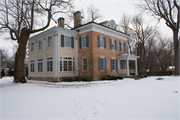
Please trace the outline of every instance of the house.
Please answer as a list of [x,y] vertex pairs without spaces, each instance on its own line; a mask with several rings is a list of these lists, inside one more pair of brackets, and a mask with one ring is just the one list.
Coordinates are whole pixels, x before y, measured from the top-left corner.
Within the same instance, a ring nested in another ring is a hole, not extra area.
[[[59,81],[60,78],[66,76],[73,76],[82,75],[93,76],[93,79],[96,80],[100,79],[101,76],[105,74],[119,74],[117,73],[128,75],[133,74],[137,74],[137,60],[138,56],[128,54],[127,40],[130,36],[116,29],[117,25],[114,20],[106,21],[99,23],[91,22],[81,25],[81,14],[78,10],[78,12],[74,13],[74,29],[68,29],[64,28],[64,18],[58,18],[58,26],[55,26],[45,31],[30,38],[29,41],[29,76],[30,79],[52,81]],[[133,67],[132,70],[129,66],[131,62]]]

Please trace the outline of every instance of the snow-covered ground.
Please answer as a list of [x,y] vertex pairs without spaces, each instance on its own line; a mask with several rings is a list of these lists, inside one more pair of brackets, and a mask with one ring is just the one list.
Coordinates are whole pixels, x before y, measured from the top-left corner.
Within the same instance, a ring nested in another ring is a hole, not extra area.
[[[114,81],[105,81],[83,82],[77,82],[67,83],[63,82],[59,83],[55,83],[36,81],[28,80],[28,83],[24,84],[16,84],[12,83],[13,78],[6,78],[0,79],[0,120],[180,120],[180,77],[166,76],[159,77],[152,77],[146,78],[139,80],[129,79],[127,78],[122,80]],[[155,80],[158,78],[165,78],[161,80]]]

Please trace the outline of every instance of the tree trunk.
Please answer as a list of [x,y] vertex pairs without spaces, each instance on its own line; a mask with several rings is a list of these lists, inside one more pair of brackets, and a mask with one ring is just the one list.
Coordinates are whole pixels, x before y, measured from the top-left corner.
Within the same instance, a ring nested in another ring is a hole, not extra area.
[[178,32],[174,31],[173,32],[174,46],[175,60],[175,73],[173,74],[178,75],[179,75],[179,61],[180,63],[179,58],[179,45],[178,36]]
[[28,81],[25,79],[24,64],[26,54],[26,50],[27,42],[29,38],[30,34],[29,35],[29,30],[28,32],[25,28],[25,30],[22,30],[20,37],[18,40],[19,45],[17,51],[15,55],[15,63],[14,78],[14,82],[17,83],[22,82],[20,83],[25,83]]

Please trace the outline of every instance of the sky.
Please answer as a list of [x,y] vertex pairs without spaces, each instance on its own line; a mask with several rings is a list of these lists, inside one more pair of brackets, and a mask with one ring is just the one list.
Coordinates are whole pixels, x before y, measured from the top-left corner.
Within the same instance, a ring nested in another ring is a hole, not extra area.
[[[109,20],[114,19],[117,24],[119,24],[120,20],[120,18],[122,15],[124,13],[131,16],[138,14],[139,14],[140,10],[136,8],[135,4],[141,3],[139,2],[142,0],[74,0],[74,4],[75,8],[77,11],[81,9],[82,8],[86,9],[88,5],[89,6],[91,4],[96,7],[100,9],[100,13],[103,14],[103,18],[100,22],[107,20]],[[145,16],[146,22],[153,25],[157,25],[158,29],[159,29],[164,36],[168,37],[172,37],[172,31],[166,26],[164,21],[162,20],[157,24],[157,20],[153,17],[150,17],[150,15],[145,14],[142,16]],[[11,55],[12,51],[15,47],[16,44],[17,46],[17,42],[11,40],[7,40],[6,37],[10,35],[8,34],[4,34],[0,33],[0,48],[3,48],[8,50]],[[49,27],[50,28],[57,25],[52,20],[51,23]],[[61,17],[60,15],[59,17]]]

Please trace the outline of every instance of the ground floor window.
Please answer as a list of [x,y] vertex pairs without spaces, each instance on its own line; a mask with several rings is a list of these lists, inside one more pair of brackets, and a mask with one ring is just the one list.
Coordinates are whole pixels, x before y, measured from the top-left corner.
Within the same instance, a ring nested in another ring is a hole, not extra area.
[[34,72],[35,62],[36,61],[32,60],[30,62],[30,72]]
[[75,69],[75,57],[60,57],[60,71],[74,71]]
[[53,59],[54,58],[50,57],[48,58],[47,59],[47,72],[52,72],[53,70]]
[[83,72],[87,71],[87,58],[83,58],[82,61],[82,71],[85,71]]
[[43,59],[38,59],[38,72],[42,72],[43,70]]
[[117,59],[111,59],[111,71],[116,71],[117,69]]

